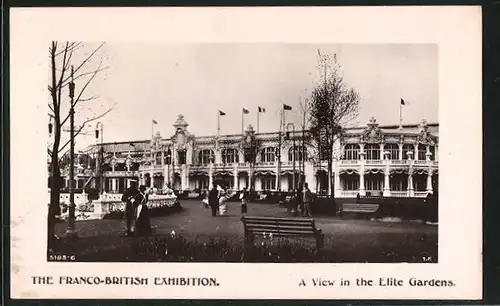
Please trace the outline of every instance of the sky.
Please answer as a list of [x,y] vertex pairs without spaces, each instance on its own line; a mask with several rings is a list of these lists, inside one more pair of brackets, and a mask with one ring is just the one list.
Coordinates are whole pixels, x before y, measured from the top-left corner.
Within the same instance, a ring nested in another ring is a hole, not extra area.
[[[438,45],[428,44],[250,44],[243,43],[173,44],[113,43],[107,42],[88,65],[88,70],[96,66],[101,58],[106,70],[98,74],[87,89],[85,96],[99,96],[96,100],[83,103],[76,110],[76,122],[91,114],[100,114],[112,106],[112,111],[100,120],[104,127],[104,142],[108,142],[150,139],[153,126],[155,134],[158,130],[163,137],[171,137],[174,131],[172,126],[178,115],[182,114],[189,125],[188,130],[196,136],[216,135],[218,109],[226,113],[220,120],[220,134],[232,134],[241,133],[241,107],[249,109],[251,114],[245,115],[245,127],[250,123],[256,128],[257,106],[265,108],[266,112],[260,115],[259,132],[276,132],[279,127],[279,111],[283,103],[292,106],[292,111],[287,112],[286,121],[295,123],[298,129],[300,122],[300,112],[299,103],[309,96],[316,83],[321,80],[317,55],[319,49],[323,53],[336,54],[346,85],[356,90],[360,94],[359,115],[349,125],[365,125],[372,116],[381,124],[399,124],[400,98],[408,102],[403,108],[403,124],[418,123],[424,118],[429,122],[438,122]],[[79,135],[75,147],[82,148],[95,143],[94,122],[87,129],[88,135]],[[96,45],[88,44],[74,57],[74,64]],[[76,81],[77,89],[83,87],[83,78]],[[152,126],[152,119],[159,123]]]

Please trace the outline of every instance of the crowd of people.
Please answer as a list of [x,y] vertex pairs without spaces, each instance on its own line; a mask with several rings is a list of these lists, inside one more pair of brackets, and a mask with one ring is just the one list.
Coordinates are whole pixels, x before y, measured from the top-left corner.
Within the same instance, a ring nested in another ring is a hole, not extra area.
[[[210,209],[213,217],[218,216],[223,216],[227,215],[227,202],[231,195],[228,188],[219,187],[215,182],[212,187],[208,192],[205,197],[203,201]],[[249,192],[244,187],[239,196],[239,200],[241,201],[241,213],[243,214],[247,213],[249,198]]]
[[122,196],[121,200],[126,203],[125,209],[126,231],[126,236],[147,236],[151,235],[151,227],[149,211],[147,204],[148,200],[148,196],[146,192],[147,188],[143,185],[139,186],[137,180],[132,180],[130,184],[130,188],[127,189]]
[[[138,186],[138,180],[132,180],[130,187],[124,193],[121,199],[125,204],[126,236],[148,236],[152,234],[149,210],[147,204],[148,200],[147,187],[143,185]],[[214,183],[211,189],[207,192],[203,201],[210,210],[213,217],[227,215],[227,200],[233,196],[229,188],[225,188]],[[295,211],[300,212],[305,217],[312,217],[311,212],[311,205],[313,201],[313,196],[306,182],[303,187],[295,191],[290,201]],[[241,214],[246,214],[248,211],[248,206],[250,198],[250,193],[246,187],[239,193],[238,198],[240,202],[241,210]]]

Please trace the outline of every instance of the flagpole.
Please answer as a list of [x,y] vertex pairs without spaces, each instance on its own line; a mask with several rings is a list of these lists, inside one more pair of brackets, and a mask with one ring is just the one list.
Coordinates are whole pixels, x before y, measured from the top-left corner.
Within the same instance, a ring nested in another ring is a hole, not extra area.
[[260,111],[258,108],[257,115],[257,133],[259,133],[259,119]]
[[400,101],[400,120],[399,129],[402,129],[402,104]]
[[241,132],[243,136],[244,133],[244,112],[242,108],[241,117],[242,115]]
[[152,138],[153,140],[154,136],[154,122],[152,119],[151,125],[151,129],[152,133],[151,132]]
[[220,112],[218,109],[217,114],[217,136],[221,135],[220,134]]

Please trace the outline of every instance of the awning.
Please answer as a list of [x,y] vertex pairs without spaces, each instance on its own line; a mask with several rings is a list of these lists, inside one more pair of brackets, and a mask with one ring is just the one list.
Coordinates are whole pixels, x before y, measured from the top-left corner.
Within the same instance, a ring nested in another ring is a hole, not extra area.
[[270,176],[274,176],[275,174],[275,172],[274,171],[266,170],[260,170],[255,172],[255,175]]
[[344,174],[348,175],[359,174],[357,169],[343,169],[339,171],[339,173],[340,175]]
[[192,172],[188,175],[193,176],[208,176],[208,173],[204,171],[195,171],[193,172]]
[[233,175],[232,172],[228,171],[216,171],[215,173],[214,171],[214,176],[231,176]]

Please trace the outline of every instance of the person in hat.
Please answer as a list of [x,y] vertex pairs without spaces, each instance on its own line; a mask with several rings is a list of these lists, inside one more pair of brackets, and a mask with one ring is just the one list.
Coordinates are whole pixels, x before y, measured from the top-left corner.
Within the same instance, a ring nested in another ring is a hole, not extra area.
[[139,192],[136,196],[136,200],[137,206],[135,213],[136,227],[136,232],[137,236],[147,236],[151,235],[151,227],[149,211],[147,204],[148,200],[148,196],[146,193],[146,186],[140,185]]
[[217,189],[217,183],[216,185],[214,182],[213,187],[209,192],[208,197],[209,206],[211,207],[212,215],[213,216],[215,217],[217,214],[217,212],[219,204],[219,192]]
[[248,192],[246,187],[245,186],[240,194],[241,206],[241,214],[243,214],[247,213],[247,207],[249,196],[249,192]]
[[130,187],[126,190],[122,196],[121,201],[126,203],[124,216],[126,220],[126,236],[132,236],[134,231],[134,221],[135,219],[134,212],[137,205],[136,201],[136,197],[140,192],[138,188],[138,181],[133,178],[130,182]]

